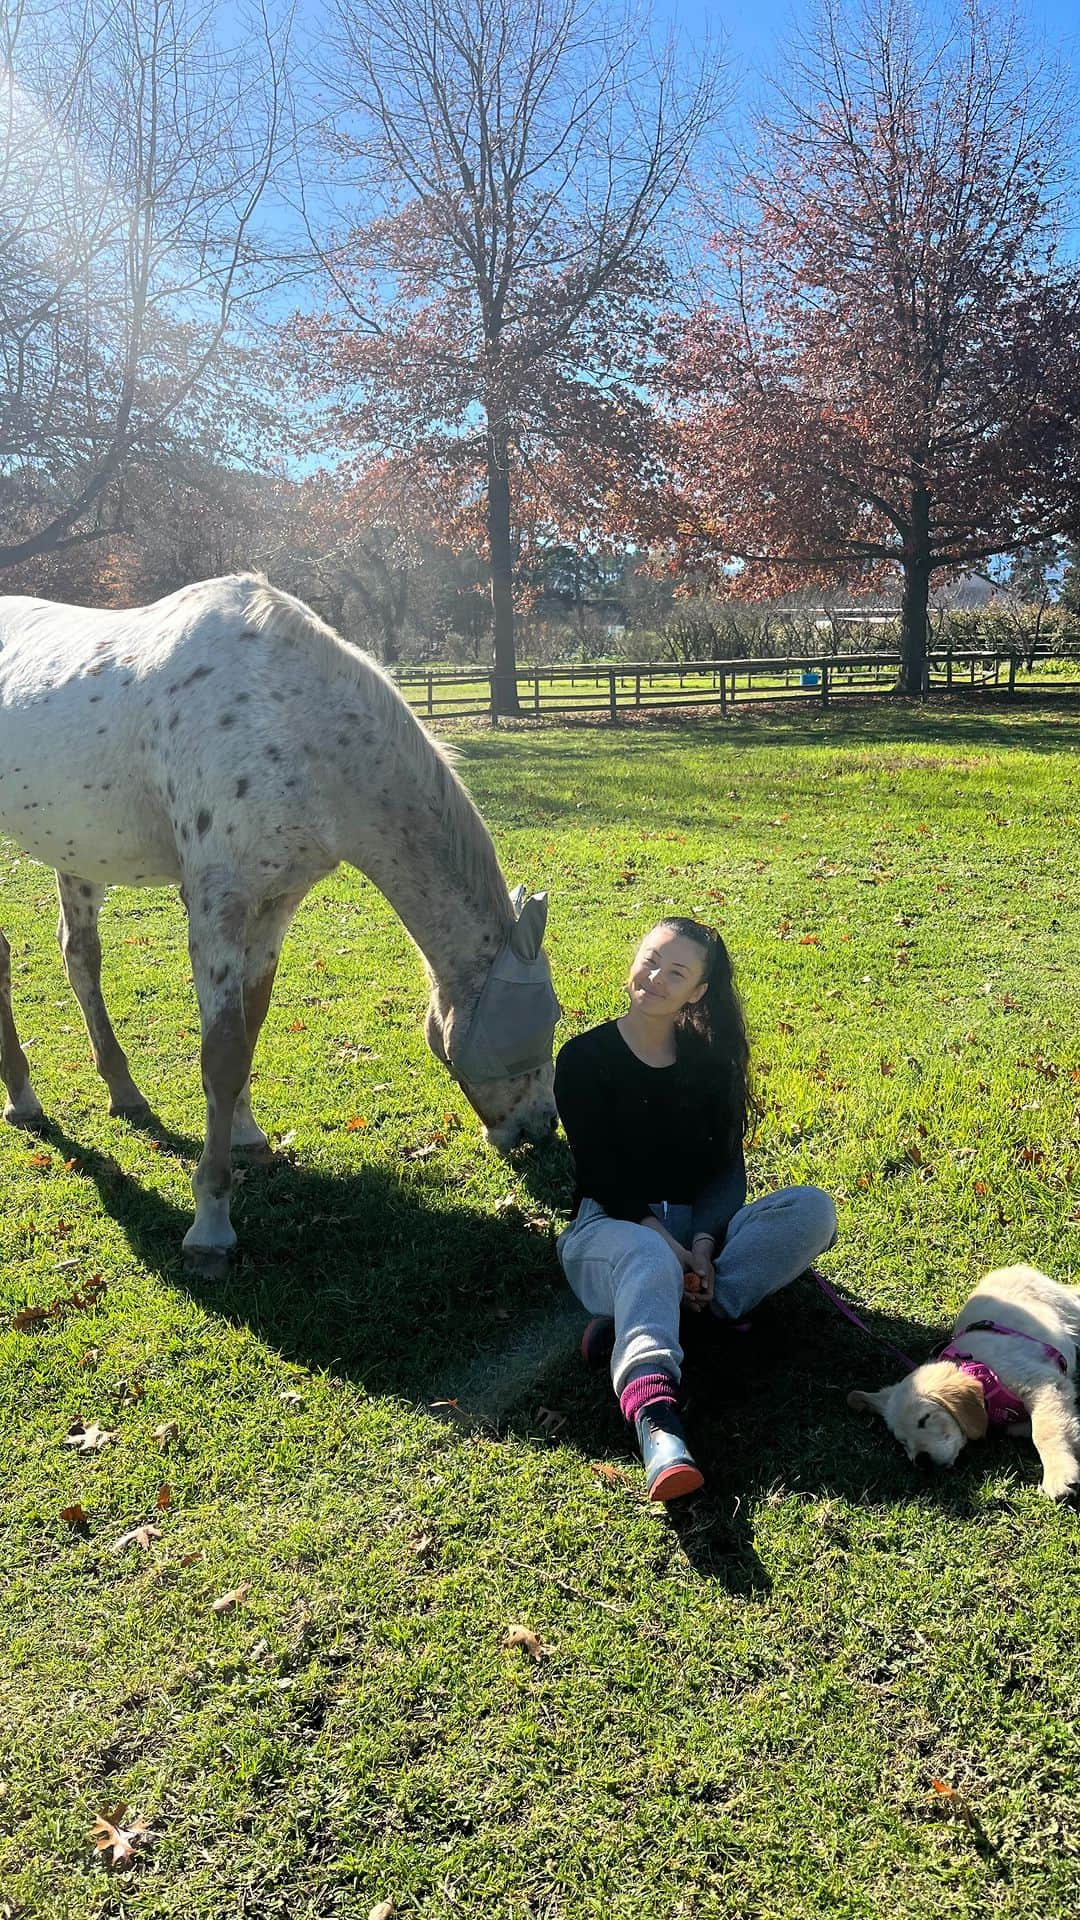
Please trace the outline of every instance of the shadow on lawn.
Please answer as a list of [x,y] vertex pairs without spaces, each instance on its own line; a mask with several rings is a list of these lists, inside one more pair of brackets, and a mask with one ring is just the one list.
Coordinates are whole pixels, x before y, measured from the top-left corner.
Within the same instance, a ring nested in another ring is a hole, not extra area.
[[[285,1160],[244,1171],[234,1210],[242,1251],[224,1279],[207,1280],[184,1269],[179,1246],[191,1214],[126,1174],[117,1162],[47,1123],[41,1136],[96,1183],[104,1209],[118,1222],[140,1263],[214,1312],[244,1325],[289,1359],[430,1408],[433,1418],[515,1435],[540,1447],[573,1445],[596,1467],[615,1465],[633,1493],[639,1473],[608,1380],[584,1373],[576,1350],[584,1315],[562,1280],[550,1234],[515,1211],[499,1217],[446,1202],[445,1191],[421,1168],[395,1177],[377,1167],[335,1177]],[[950,1475],[917,1476],[880,1425],[863,1422],[845,1406],[848,1387],[895,1378],[900,1367],[843,1322],[808,1282],[800,1282],[759,1309],[749,1334],[694,1321],[687,1329],[687,1419],[708,1490],[670,1517],[685,1552],[702,1574],[738,1591],[766,1590],[769,1583],[752,1543],[754,1509],[777,1490],[875,1505],[915,1502],[965,1516],[974,1512],[985,1459],[973,1448]],[[566,1150],[557,1142],[518,1165],[535,1197],[556,1206],[566,1182]],[[917,1356],[929,1351],[942,1330],[867,1312],[875,1330]],[[152,1127],[165,1147],[194,1160],[196,1141]]]

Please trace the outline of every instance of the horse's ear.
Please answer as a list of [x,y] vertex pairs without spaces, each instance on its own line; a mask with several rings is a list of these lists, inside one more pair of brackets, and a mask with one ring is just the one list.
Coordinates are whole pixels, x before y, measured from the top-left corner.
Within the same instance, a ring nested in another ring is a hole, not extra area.
[[520,915],[525,899],[525,888],[523,884],[519,885],[509,890],[509,898],[512,911],[516,920]]
[[531,895],[521,907],[510,937],[510,947],[514,954],[523,961],[534,961],[540,953],[546,925],[548,900],[546,892]]

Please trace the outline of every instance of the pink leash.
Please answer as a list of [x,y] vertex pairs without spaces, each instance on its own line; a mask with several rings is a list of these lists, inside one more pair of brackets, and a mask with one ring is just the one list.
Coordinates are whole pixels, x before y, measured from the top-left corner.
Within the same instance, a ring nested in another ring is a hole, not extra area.
[[915,1369],[917,1362],[893,1343],[874,1332],[850,1305],[831,1287],[818,1270],[811,1268],[806,1272],[824,1295],[846,1320],[855,1326],[877,1344],[901,1360],[909,1371]]

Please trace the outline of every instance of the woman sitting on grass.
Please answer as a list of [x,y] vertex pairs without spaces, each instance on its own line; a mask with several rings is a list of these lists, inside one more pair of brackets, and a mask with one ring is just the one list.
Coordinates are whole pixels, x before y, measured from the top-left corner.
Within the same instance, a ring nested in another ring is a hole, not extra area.
[[558,1255],[570,1287],[593,1318],[582,1339],[582,1355],[594,1366],[610,1358],[612,1382],[625,1418],[635,1429],[651,1499],[666,1501],[699,1489],[703,1480],[687,1446],[677,1410],[682,1357],[679,1332],[682,1305],[737,1322],[769,1294],[788,1284],[836,1239],[836,1212],[831,1197],[813,1186],[787,1188],[747,1205],[743,1142],[751,1112],[748,1045],[729,955],[719,934],[693,920],[675,916],[659,923],[644,938],[629,970],[627,1012],[568,1041],[557,1055],[555,1101],[573,1154],[576,1174],[575,1216],[558,1241]]

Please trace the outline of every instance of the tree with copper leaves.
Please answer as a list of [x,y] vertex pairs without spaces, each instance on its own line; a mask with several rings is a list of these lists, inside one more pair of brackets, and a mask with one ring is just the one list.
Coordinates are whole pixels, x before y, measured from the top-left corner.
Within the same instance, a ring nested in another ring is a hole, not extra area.
[[610,537],[628,496],[625,479],[645,462],[650,426],[645,390],[656,306],[667,290],[663,240],[693,152],[719,109],[718,65],[709,55],[685,79],[673,48],[654,54],[641,15],[615,16],[597,0],[332,0],[322,76],[328,103],[324,166],[345,202],[332,238],[319,243],[332,288],[325,312],[295,321],[292,344],[310,395],[324,401],[324,443],[378,478],[380,520],[432,529],[450,543],[484,548],[490,564],[497,711],[517,712],[514,606],[515,568],[544,539]]
[[909,0],[826,0],[815,26],[784,64],[740,197],[716,238],[717,289],[676,338],[667,374],[674,430],[673,475],[666,515],[677,553],[705,564],[742,599],[835,584],[868,591],[902,577],[901,691],[920,696],[926,688],[927,608],[932,581],[1047,542],[1075,526],[1080,468],[1080,279],[1063,249],[1072,161],[1064,89],[1052,70],[1031,54],[1014,19],[961,0],[929,13]]

